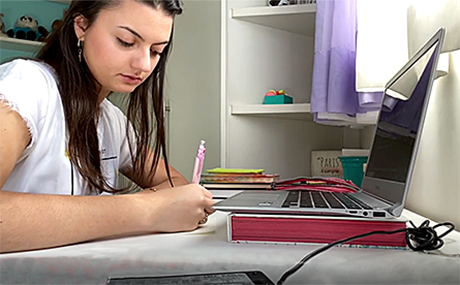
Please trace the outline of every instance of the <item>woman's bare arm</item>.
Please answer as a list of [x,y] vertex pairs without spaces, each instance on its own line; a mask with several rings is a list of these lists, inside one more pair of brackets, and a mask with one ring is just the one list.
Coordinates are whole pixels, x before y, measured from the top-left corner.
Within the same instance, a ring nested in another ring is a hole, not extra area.
[[[139,194],[108,196],[71,196],[40,194],[18,193],[0,190],[0,252],[7,252],[46,248],[59,246],[113,236],[147,232],[166,232],[196,229],[199,220],[203,218],[203,209],[210,206],[208,201],[204,201],[202,189],[196,189],[185,186],[163,193],[152,193],[148,195]],[[26,124],[17,112],[11,110],[4,102],[0,102],[0,188],[2,188],[20,156],[31,140]]]
[[143,199],[136,199],[136,195],[104,196],[72,196],[39,194],[19,193],[4,191],[0,191],[0,252],[18,251],[52,247],[81,242],[99,238],[148,231],[155,231],[154,224],[147,228],[142,209],[138,208],[143,204]]
[[[65,245],[102,238],[149,232],[168,232],[192,230],[196,228],[200,219],[204,217],[204,209],[212,207],[212,200],[206,197],[206,190],[198,185],[190,184],[173,188],[168,191],[152,192],[127,195],[103,196],[75,196],[40,194],[19,193],[0,190],[0,252],[8,252],[47,248]],[[18,113],[9,109],[5,103],[0,102],[0,184],[1,190],[19,157],[30,141],[30,135],[25,123]],[[180,182],[183,178],[174,175]],[[157,181],[161,184],[161,176]]]
[[[5,191],[0,191],[0,251],[4,252],[49,247],[78,242],[109,235],[119,234],[122,228],[124,232],[134,232],[142,230],[142,220],[138,217],[134,218],[129,216],[139,212],[133,211],[132,197],[78,197],[17,193]],[[10,109],[5,102],[0,102],[0,188],[2,188],[21,154],[30,142],[31,138],[25,122],[17,112]]]
[[5,101],[0,101],[0,190],[2,188],[20,156],[30,142],[31,138],[30,134],[25,122],[18,113],[10,108]]

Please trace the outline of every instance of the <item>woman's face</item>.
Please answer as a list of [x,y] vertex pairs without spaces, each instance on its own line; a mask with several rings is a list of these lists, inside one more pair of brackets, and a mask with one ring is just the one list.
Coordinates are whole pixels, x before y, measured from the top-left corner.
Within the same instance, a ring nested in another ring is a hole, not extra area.
[[173,22],[173,18],[164,12],[133,0],[129,1],[119,1],[119,5],[101,11],[92,25],[88,29],[86,19],[82,16],[76,17],[74,25],[77,37],[81,40],[83,48],[83,56],[90,70],[102,88],[99,98],[101,100],[111,92],[130,93],[150,75],[159,61],[160,57],[170,38]]

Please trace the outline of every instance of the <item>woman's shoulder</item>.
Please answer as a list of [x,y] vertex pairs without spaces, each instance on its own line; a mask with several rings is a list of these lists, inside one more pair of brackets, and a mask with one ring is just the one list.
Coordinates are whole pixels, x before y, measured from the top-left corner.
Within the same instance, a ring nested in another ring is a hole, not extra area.
[[35,81],[43,80],[44,79],[48,80],[52,79],[56,80],[56,75],[52,67],[43,62],[38,61],[30,59],[16,59],[9,62],[0,65],[0,80],[7,78],[24,79]]
[[37,121],[44,117],[51,108],[56,108],[60,101],[59,88],[52,68],[43,63],[32,60],[17,59],[10,62],[0,65],[0,94],[3,99],[17,106],[18,109],[31,114],[36,117]]

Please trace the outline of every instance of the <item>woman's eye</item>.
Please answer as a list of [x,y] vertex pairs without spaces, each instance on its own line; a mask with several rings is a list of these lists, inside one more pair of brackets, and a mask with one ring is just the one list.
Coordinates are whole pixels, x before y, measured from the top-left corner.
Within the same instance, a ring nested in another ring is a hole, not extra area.
[[151,50],[151,54],[154,56],[161,56],[162,54],[162,53],[155,50]]
[[131,47],[135,44],[133,43],[129,43],[124,41],[119,38],[118,39],[119,42],[122,46],[127,47]]

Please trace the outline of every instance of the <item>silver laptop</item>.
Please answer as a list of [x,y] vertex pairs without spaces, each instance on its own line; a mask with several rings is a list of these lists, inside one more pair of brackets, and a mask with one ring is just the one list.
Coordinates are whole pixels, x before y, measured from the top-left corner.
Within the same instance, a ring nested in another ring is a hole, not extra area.
[[339,193],[318,191],[296,190],[271,191],[263,190],[245,190],[214,205],[215,209],[225,211],[253,213],[348,215],[364,217],[386,218],[399,217],[403,209],[408,193],[414,168],[428,104],[437,64],[443,41],[445,32],[442,27],[428,41],[403,67],[386,85],[383,100],[361,189],[355,193]]

